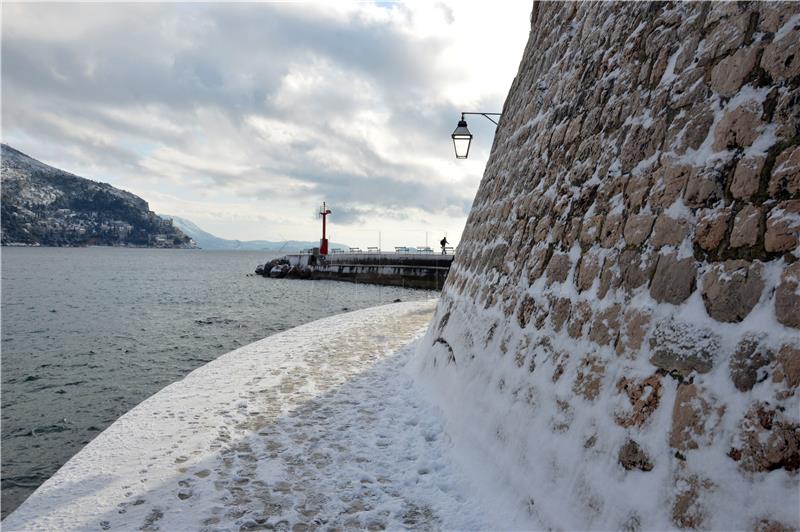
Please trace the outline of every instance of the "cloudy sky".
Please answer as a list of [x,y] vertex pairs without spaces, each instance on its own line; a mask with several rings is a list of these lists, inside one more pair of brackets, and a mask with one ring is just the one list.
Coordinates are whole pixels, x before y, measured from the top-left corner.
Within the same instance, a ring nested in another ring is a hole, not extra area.
[[383,247],[424,244],[426,231],[431,245],[447,233],[449,241],[457,243],[491,147],[494,125],[480,117],[468,121],[475,137],[469,161],[455,161],[450,136],[462,111],[499,112],[517,68],[529,30],[530,1],[512,0],[500,2],[316,3],[206,4],[2,4],[2,140],[35,158],[84,177],[104,181],[142,196],[157,213],[182,216],[225,239],[319,239],[319,222],[313,214],[323,199],[330,204],[333,240],[359,246],[377,245],[379,231]]

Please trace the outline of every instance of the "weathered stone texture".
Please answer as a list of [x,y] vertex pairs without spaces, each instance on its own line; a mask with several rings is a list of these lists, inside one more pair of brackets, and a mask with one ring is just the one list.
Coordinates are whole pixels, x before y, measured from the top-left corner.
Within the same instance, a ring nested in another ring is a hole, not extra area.
[[660,255],[650,287],[650,294],[656,301],[670,303],[676,305],[681,303],[687,299],[694,289],[696,274],[696,264],[693,257],[678,259],[675,253]]
[[669,245],[674,246],[680,245],[689,233],[689,223],[686,219],[678,218],[673,218],[665,214],[658,216],[653,229],[653,236],[650,242],[651,245],[657,248]]
[[797,248],[800,237],[800,200],[791,200],[781,202],[769,212],[766,223],[765,242],[764,241],[766,251],[771,252],[778,252],[791,251]]
[[769,193],[774,196],[784,193],[796,196],[800,191],[800,147],[793,147],[785,150],[777,157],[769,183]]
[[616,350],[618,355],[626,355],[631,358],[636,358],[641,347],[651,321],[651,314],[636,308],[627,308],[624,313],[621,333],[617,343]]
[[760,338],[749,336],[741,340],[737,348],[730,361],[730,367],[731,379],[738,390],[745,392],[751,390],[759,378],[759,370],[769,365],[774,357],[773,353],[761,343]]
[[619,463],[627,470],[638,469],[644,471],[651,471],[653,467],[651,459],[641,448],[638,443],[632,440],[628,440],[624,446],[620,448],[618,455]]
[[760,156],[746,157],[739,160],[735,170],[734,177],[730,188],[730,192],[733,197],[739,199],[748,199],[759,191],[760,177],[766,158],[763,154]]
[[730,453],[731,458],[738,462],[741,469],[750,472],[759,472],[783,469],[794,471],[800,468],[800,424],[791,422],[782,412],[763,403],[757,403],[751,407],[741,424],[737,440],[742,443],[741,447],[734,447]]
[[559,253],[552,256],[547,267],[547,279],[549,283],[559,282],[563,282],[566,280],[570,270],[570,259],[568,255]]
[[773,378],[774,382],[785,382],[789,388],[797,388],[800,383],[800,343],[798,344],[784,344],[779,350],[777,356],[777,366]]
[[703,297],[707,311],[714,318],[723,322],[740,322],[747,316],[758,301],[764,288],[764,282],[761,277],[762,266],[758,263],[752,263],[742,260],[730,260],[712,267],[703,277]]
[[714,150],[719,151],[731,148],[745,148],[751,145],[758,136],[758,130],[764,125],[761,120],[762,108],[757,102],[751,100],[733,109],[727,111],[716,128],[715,133]]
[[752,71],[755,67],[761,50],[760,46],[755,45],[748,47],[739,49],[733,54],[720,61],[712,70],[711,75],[711,86],[715,91],[724,96],[731,96],[737,92],[742,85],[744,80]]
[[657,375],[653,375],[641,381],[630,379],[624,377],[617,382],[616,386],[617,392],[627,394],[629,409],[617,412],[615,416],[616,422],[623,427],[643,426],[659,406],[662,393],[661,378]]
[[651,214],[643,214],[630,216],[625,225],[623,234],[626,244],[632,246],[639,246],[645,242],[649,235],[655,219],[655,216]]
[[[506,397],[523,397],[528,386],[538,398],[550,398],[551,408],[523,407],[533,425],[590,441],[585,453],[616,453],[622,475],[655,475],[667,467],[664,508],[678,528],[748,529],[785,520],[742,506],[735,511],[748,517],[732,523],[706,494],[718,489],[742,492],[764,480],[750,473],[796,468],[800,376],[800,340],[792,336],[800,327],[800,120],[800,2],[542,3],[535,3],[529,43],[503,109],[493,148],[440,303],[440,309],[457,308],[465,327],[496,320],[495,340],[447,338],[467,364],[444,366],[468,389],[472,410],[507,420]],[[588,454],[573,463],[543,464],[544,457],[559,456],[555,445],[525,459],[537,461],[537,471],[559,470],[561,478],[584,478],[581,469],[595,457]],[[597,497],[596,516],[613,513],[626,502],[604,500],[605,484],[619,479],[588,480],[583,491]],[[619,528],[629,522],[641,529],[653,528],[646,516],[627,513],[617,521],[571,522],[576,528]],[[695,453],[720,453],[718,473],[695,470]],[[498,400],[497,374],[505,368],[520,372]],[[596,427],[609,422],[630,432],[622,441]],[[537,508],[546,507],[550,494],[536,485],[530,488]],[[537,356],[542,338],[553,344],[545,356]],[[744,414],[750,395],[765,400]],[[524,429],[497,432],[525,439]],[[590,417],[576,414],[586,407],[597,408]],[[543,528],[561,528],[565,523],[542,522]],[[532,441],[503,443],[528,449]],[[615,400],[610,410],[600,401]],[[800,529],[800,520],[784,524]]]
[[796,328],[800,328],[800,262],[796,262],[788,267],[783,272],[775,294],[775,311],[777,320],[781,323],[788,326]]
[[715,250],[720,247],[725,235],[730,215],[730,209],[722,209],[718,210],[709,209],[700,211],[700,218],[696,230],[694,239],[695,243],[704,250],[709,251]]
[[762,212],[761,208],[751,205],[747,205],[739,211],[735,217],[733,227],[730,238],[730,245],[732,248],[745,247],[751,247],[756,245],[759,237]]
[[602,263],[602,257],[594,253],[586,253],[581,259],[578,271],[578,275],[576,280],[577,288],[581,291],[588,290],[592,285],[595,279],[598,277]]
[[659,323],[650,339],[650,345],[652,353],[650,360],[652,364],[668,373],[687,379],[693,372],[704,373],[711,371],[715,358],[718,354],[720,345],[719,337],[711,330],[700,328],[688,322],[672,321]]
[[724,406],[715,405],[717,401],[699,387],[693,384],[683,384],[678,387],[672,414],[672,427],[670,433],[670,446],[680,451],[688,451],[710,444],[713,437],[712,427],[719,423],[724,412]]

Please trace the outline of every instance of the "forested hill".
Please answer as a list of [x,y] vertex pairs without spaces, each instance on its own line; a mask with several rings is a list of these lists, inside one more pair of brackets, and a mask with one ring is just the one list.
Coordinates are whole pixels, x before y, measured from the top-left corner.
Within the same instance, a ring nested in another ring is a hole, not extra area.
[[162,219],[149,209],[148,203],[140,197],[107,184],[86,179],[42,163],[7,145],[2,143],[2,245],[80,246],[95,245],[184,248],[195,246],[192,240],[173,225],[171,221]]

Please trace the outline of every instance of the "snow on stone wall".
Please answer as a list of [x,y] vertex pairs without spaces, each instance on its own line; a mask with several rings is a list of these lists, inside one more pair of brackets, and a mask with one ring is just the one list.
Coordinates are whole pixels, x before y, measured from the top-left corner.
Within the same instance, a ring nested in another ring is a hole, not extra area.
[[418,369],[446,414],[455,447],[463,449],[524,523],[549,528],[694,528],[780,530],[800,527],[800,260],[800,4],[796,3],[535,3],[531,33],[518,73],[507,98],[490,157],[432,325],[418,355]]

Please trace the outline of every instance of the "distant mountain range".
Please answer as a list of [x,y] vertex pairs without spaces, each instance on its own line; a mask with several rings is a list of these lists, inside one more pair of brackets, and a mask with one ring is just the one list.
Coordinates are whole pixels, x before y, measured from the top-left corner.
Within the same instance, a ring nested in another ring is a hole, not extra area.
[[[174,215],[160,215],[165,219],[171,220],[174,225],[195,241],[200,248],[208,250],[232,250],[255,251],[296,251],[319,246],[319,241],[298,241],[294,240],[280,241],[272,241],[262,240],[246,241],[223,239],[205,231],[189,220]],[[343,244],[330,243],[330,247],[348,248]]]
[[163,219],[150,210],[147,202],[138,196],[110,185],[83,178],[45,164],[3,143],[1,147],[2,191],[2,245],[82,246],[93,245],[180,248],[195,247],[191,239],[168,220]]

